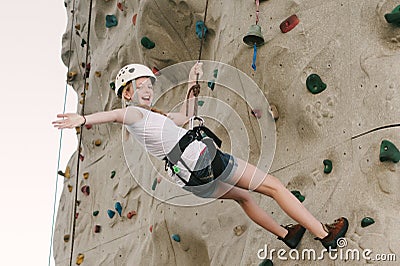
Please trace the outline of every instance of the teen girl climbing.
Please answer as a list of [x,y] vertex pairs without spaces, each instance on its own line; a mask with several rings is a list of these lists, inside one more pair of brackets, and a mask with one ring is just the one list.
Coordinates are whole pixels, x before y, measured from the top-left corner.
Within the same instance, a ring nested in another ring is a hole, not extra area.
[[[160,159],[164,159],[171,170],[172,176],[178,185],[200,197],[211,198],[232,199],[238,202],[248,216],[256,223],[274,234],[287,245],[291,248],[296,248],[307,228],[326,248],[336,248],[336,241],[347,233],[348,223],[347,218],[341,217],[331,224],[321,224],[277,178],[262,171],[256,167],[217,148],[220,144],[219,139],[208,129],[202,125],[201,118],[193,118],[200,120],[200,125],[189,130],[179,127],[192,118],[194,104],[194,97],[198,92],[192,87],[202,74],[202,63],[196,63],[190,71],[187,97],[189,104],[183,104],[180,112],[175,113],[161,114],[151,108],[153,97],[153,83],[157,80],[152,71],[144,65],[136,64],[127,65],[120,70],[116,78],[115,94],[123,99],[124,107],[120,109],[95,113],[83,116],[74,113],[60,114],[56,116],[60,119],[53,122],[54,126],[59,129],[72,128],[86,124],[97,124],[111,122],[121,123],[144,147],[151,154]],[[297,225],[281,226],[255,203],[248,190],[253,190],[273,198],[285,213],[298,223]]]

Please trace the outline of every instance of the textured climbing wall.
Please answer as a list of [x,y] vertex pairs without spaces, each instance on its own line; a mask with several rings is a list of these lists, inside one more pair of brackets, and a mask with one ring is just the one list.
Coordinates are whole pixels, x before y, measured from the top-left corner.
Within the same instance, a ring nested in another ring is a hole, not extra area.
[[[347,239],[349,248],[371,249],[376,253],[400,253],[399,208],[400,172],[396,150],[388,145],[381,147],[382,141],[387,140],[400,148],[400,30],[398,17],[394,12],[387,22],[385,18],[400,2],[393,0],[338,0],[326,1],[320,0],[260,1],[259,23],[266,43],[258,48],[255,72],[251,67],[253,52],[242,40],[250,25],[255,23],[255,1],[210,1],[206,23],[208,30],[201,58],[226,63],[246,73],[262,90],[269,102],[277,106],[280,116],[276,123],[276,152],[270,172],[284,182],[290,190],[298,190],[306,199],[302,202],[320,221],[329,222],[342,215],[349,218],[350,224]],[[83,140],[81,152],[72,156],[64,173],[65,181],[58,212],[54,241],[54,254],[56,265],[68,265],[70,258],[74,191],[78,189],[78,200],[73,261],[83,265],[258,265],[261,261],[256,252],[267,244],[269,248],[286,248],[275,237],[249,220],[236,203],[220,200],[192,207],[179,207],[161,202],[151,196],[180,193],[180,189],[160,179],[162,164],[146,156],[140,148],[127,145],[120,125],[106,124],[83,129]],[[90,43],[89,65],[84,65],[87,45],[89,1],[76,0],[74,14],[72,0],[65,1],[69,21],[63,39],[62,58],[66,66],[71,59],[69,82],[80,96],[86,88],[85,114],[122,106],[109,87],[119,68],[128,63],[141,63],[160,69],[185,61],[197,59],[200,43],[195,31],[197,21],[203,18],[205,1],[189,0],[135,1],[93,0]],[[240,128],[223,128],[219,124],[229,125],[230,115],[217,110],[218,122],[208,124],[224,139],[224,149],[242,156],[247,150],[250,162],[256,162],[263,150],[258,146],[260,131],[248,105],[258,100],[254,94],[246,95],[246,102],[236,94],[229,94],[218,84],[213,91],[203,85],[202,95],[218,99],[234,107],[247,129],[248,141],[231,142],[227,133],[240,134]],[[260,205],[282,224],[292,222],[270,198],[253,193]],[[157,106],[166,111],[183,99],[185,88],[170,91],[159,99]],[[281,23],[295,13],[300,23],[284,34],[280,28]],[[322,246],[307,233],[299,247],[321,250]],[[372,217],[376,223],[363,228],[360,223],[364,217]],[[277,265],[293,265],[293,261],[274,260]],[[126,152],[135,158],[135,162],[125,163]],[[380,153],[390,153],[384,163],[380,159]],[[334,265],[334,261],[326,258],[323,265]],[[80,160],[80,173],[76,173],[77,160]],[[309,265],[310,261],[297,261],[302,265]],[[265,111],[259,120],[267,119]],[[366,260],[361,260],[353,264],[364,264]],[[333,164],[331,171],[327,159]],[[141,178],[140,185],[134,175]]]

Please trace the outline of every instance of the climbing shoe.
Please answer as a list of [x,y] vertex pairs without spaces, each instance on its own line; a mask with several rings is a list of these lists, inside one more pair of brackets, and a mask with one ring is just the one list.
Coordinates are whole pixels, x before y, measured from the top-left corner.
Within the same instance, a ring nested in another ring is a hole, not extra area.
[[330,249],[328,248],[335,249],[337,248],[337,240],[342,237],[344,237],[347,231],[348,227],[348,220],[344,217],[342,217],[334,221],[334,223],[330,224],[323,224],[324,229],[328,234],[325,238],[321,239],[317,237],[315,240],[319,240],[326,249]]
[[306,230],[305,228],[298,224],[294,225],[292,224],[290,224],[282,227],[288,230],[288,232],[286,236],[284,238],[278,237],[279,240],[281,240],[288,246],[292,249],[295,249],[301,240]]

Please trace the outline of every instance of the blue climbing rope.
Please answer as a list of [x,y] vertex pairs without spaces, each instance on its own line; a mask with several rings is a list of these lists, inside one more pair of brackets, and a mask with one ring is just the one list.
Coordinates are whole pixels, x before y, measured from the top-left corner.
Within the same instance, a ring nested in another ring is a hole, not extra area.
[[[52,219],[51,234],[49,251],[48,262],[48,266],[50,266],[51,262],[52,251],[53,245],[54,235],[54,231],[55,219],[57,200],[59,175],[58,172],[60,165],[62,145],[63,134],[63,130],[61,130],[60,133],[58,150],[57,169],[54,198]],[[70,34],[70,38],[69,49],[71,52],[72,46],[72,40],[74,23],[75,9],[75,0],[73,1],[72,12],[72,20]],[[65,114],[66,108],[66,104],[68,92],[68,81],[66,81],[65,88],[64,99],[63,110],[63,114]],[[68,69],[67,73],[71,72],[70,71],[71,55],[69,55],[68,62]]]

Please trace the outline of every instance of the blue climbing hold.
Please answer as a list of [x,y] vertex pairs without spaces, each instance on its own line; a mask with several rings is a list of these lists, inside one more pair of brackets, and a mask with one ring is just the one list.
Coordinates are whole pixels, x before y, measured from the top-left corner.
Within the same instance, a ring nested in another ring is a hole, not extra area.
[[208,82],[208,87],[212,90],[214,90],[215,84],[215,80],[214,79],[209,81]]
[[205,38],[206,34],[208,30],[203,21],[197,21],[196,24],[196,33],[199,39]]
[[122,207],[120,202],[116,202],[115,205],[115,209],[118,213],[120,217],[122,213]]
[[115,214],[116,213],[112,210],[107,210],[107,215],[108,213],[109,218],[113,218]]
[[178,234],[174,234],[171,236],[174,241],[179,242],[180,242],[180,236]]
[[106,27],[109,28],[116,26],[117,26],[118,22],[116,16],[114,15],[106,15]]

